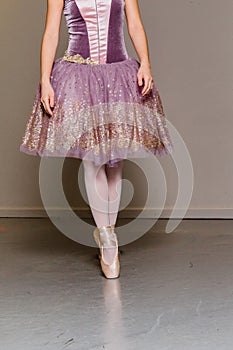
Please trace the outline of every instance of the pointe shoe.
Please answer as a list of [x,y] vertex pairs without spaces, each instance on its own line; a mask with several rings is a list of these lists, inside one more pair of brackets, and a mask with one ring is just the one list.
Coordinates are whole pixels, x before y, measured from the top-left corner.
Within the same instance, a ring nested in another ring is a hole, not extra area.
[[[114,225],[106,225],[108,226],[103,226],[95,229],[93,233],[94,238],[96,243],[99,247],[100,251],[100,255],[99,255],[101,267],[104,274],[106,278],[115,278],[119,277],[120,269],[120,265],[118,253],[118,243],[116,234],[114,231]],[[104,253],[104,249],[111,248],[111,247],[116,249],[116,252],[114,258],[113,258],[111,263],[110,263],[105,260]]]

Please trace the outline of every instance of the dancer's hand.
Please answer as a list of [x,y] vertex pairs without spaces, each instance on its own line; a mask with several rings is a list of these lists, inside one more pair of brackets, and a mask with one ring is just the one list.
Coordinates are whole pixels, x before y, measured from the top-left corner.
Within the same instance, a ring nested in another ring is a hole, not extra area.
[[141,64],[138,70],[137,76],[138,78],[138,82],[139,86],[145,85],[144,86],[142,92],[142,94],[143,96],[147,94],[152,90],[153,84],[153,79],[151,73],[150,67],[147,65]]
[[52,110],[54,107],[55,102],[54,101],[54,91],[50,82],[43,82],[45,83],[41,83],[41,103],[46,113],[50,114],[51,116],[53,115],[53,111]]

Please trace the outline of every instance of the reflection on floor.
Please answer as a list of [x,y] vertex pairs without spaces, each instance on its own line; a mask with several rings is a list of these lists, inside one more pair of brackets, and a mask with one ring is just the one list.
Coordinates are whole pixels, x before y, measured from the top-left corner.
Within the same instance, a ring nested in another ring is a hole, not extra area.
[[[176,230],[170,234],[165,234],[166,220],[159,220],[150,231],[132,243],[120,247],[121,273],[120,278],[108,281],[101,273],[98,258],[98,248],[85,246],[73,241],[58,231],[48,219],[2,218],[0,222],[0,277],[1,281],[0,296],[1,308],[0,312],[1,331],[0,350],[80,350],[85,349],[92,350],[132,350],[194,350],[232,350],[233,335],[233,220],[183,220]],[[120,224],[124,226],[124,220],[120,220]]]

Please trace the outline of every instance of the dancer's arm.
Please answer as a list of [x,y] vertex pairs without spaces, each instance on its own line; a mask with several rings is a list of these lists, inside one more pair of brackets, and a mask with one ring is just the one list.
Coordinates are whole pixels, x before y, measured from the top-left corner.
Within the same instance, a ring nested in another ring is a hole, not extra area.
[[140,61],[140,67],[138,73],[138,84],[141,86],[144,80],[144,86],[142,92],[143,95],[147,94],[150,90],[152,88],[153,80],[151,73],[151,68],[149,56],[148,42],[147,38],[142,21],[138,4],[138,0],[125,0],[125,11],[127,23],[128,31],[133,44],[135,48]]
[[61,22],[64,0],[47,0],[47,12],[46,17],[45,28],[41,45],[40,62],[41,78],[40,76],[41,88],[41,100],[47,113],[52,115],[52,111],[51,109],[54,105],[54,92],[52,87],[50,83],[50,77],[52,66],[54,60],[59,39],[59,34]]

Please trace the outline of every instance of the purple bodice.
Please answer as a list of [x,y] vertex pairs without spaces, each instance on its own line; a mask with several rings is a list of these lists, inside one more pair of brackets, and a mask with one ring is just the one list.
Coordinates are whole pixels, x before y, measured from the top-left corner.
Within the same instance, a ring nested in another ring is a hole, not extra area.
[[122,61],[129,57],[125,45],[123,28],[124,22],[124,0],[65,0],[63,12],[65,16],[69,35],[69,41],[67,50],[70,55],[80,54],[82,57],[87,58],[89,57],[100,64]]

